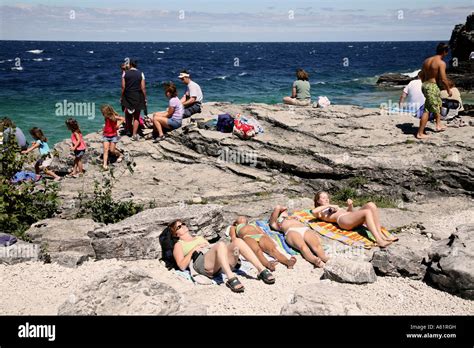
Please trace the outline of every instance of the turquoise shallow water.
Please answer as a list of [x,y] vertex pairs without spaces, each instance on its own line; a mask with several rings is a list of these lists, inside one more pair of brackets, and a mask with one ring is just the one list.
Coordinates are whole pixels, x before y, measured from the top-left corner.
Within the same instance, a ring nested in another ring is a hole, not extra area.
[[[391,72],[411,73],[419,68],[423,59],[431,54],[437,42],[297,43],[166,43],[66,42],[0,41],[0,117],[9,116],[26,132],[33,126],[42,128],[52,144],[70,136],[64,124],[67,115],[57,115],[58,105],[65,102],[84,103],[94,108],[94,115],[85,113],[76,116],[84,133],[95,131],[101,128],[103,120],[98,107],[107,102],[120,111],[120,63],[126,57],[137,58],[140,68],[146,76],[149,106],[149,111],[163,110],[167,103],[160,86],[163,81],[174,80],[181,94],[185,88],[177,79],[180,69],[187,68],[204,91],[205,101],[225,101],[237,103],[261,102],[271,104],[280,102],[283,96],[290,94],[295,69],[301,67],[309,71],[313,97],[324,94],[335,104],[353,104],[368,107],[378,107],[383,103],[398,101],[401,89],[389,90],[376,87],[375,82],[380,74]],[[470,94],[466,99],[474,103],[474,99]],[[18,61],[22,69],[15,69]]]

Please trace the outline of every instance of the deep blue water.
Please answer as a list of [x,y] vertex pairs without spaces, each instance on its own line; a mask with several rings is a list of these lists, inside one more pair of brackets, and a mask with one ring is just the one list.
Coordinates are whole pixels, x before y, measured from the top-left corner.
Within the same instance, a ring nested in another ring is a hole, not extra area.
[[[378,75],[390,72],[410,73],[419,68],[424,58],[433,54],[437,42],[382,42],[328,43],[173,43],[83,42],[7,41],[0,41],[0,117],[9,116],[25,131],[34,126],[41,127],[52,143],[70,136],[64,124],[65,116],[56,116],[56,104],[65,101],[95,103],[95,119],[85,115],[77,117],[84,133],[100,129],[103,119],[99,111],[100,104],[109,103],[120,111],[120,64],[126,56],[137,59],[139,68],[145,73],[147,84],[149,111],[163,110],[167,103],[160,86],[163,81],[173,80],[182,94],[184,87],[177,78],[181,69],[186,68],[191,72],[193,79],[201,85],[206,101],[226,101],[238,103],[258,102],[273,103],[281,102],[282,97],[290,94],[296,68],[301,67],[309,72],[313,96],[326,95],[334,104],[353,104],[372,107],[377,107],[391,99],[397,100],[400,92],[381,89],[375,86]],[[14,70],[16,58],[20,58],[21,70]],[[41,53],[27,52],[40,49]]]

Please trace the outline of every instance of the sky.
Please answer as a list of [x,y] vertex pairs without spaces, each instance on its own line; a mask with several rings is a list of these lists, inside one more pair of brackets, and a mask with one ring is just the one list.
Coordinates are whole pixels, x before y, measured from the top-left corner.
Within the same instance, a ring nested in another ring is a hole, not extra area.
[[320,41],[400,41],[449,40],[454,25],[465,22],[467,16],[474,11],[474,0],[350,0],[282,0],[278,1],[256,0],[182,0],[167,1],[137,0],[132,1],[118,0],[84,0],[80,1],[58,0],[24,0],[20,2],[0,0],[0,40],[100,41],[125,41],[232,42],[255,41],[262,42],[285,41],[295,42]]

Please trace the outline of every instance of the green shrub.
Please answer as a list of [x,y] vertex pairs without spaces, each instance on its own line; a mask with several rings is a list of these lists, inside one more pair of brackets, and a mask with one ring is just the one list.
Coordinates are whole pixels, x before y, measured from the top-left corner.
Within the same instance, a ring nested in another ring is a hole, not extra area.
[[52,217],[56,212],[59,204],[58,193],[58,185],[55,183],[44,182],[43,184],[27,182],[16,184],[9,182],[15,173],[22,170],[24,162],[24,156],[21,155],[13,132],[11,132],[7,143],[0,145],[0,231],[6,233],[10,233],[15,235],[21,239],[27,240],[24,232],[34,223],[40,220]]
[[80,208],[79,209],[78,217],[90,216],[94,221],[107,224],[115,223],[143,211],[144,207],[142,204],[137,204],[132,201],[117,201],[112,198],[112,189],[115,182],[115,179],[111,170],[111,177],[104,177],[102,185],[96,180],[94,183],[94,192],[91,198],[81,192],[79,195]]
[[[352,199],[353,203],[355,207],[362,206],[368,202],[372,202],[376,204],[379,208],[396,208],[397,204],[396,200],[392,197],[388,196],[383,196],[371,194],[366,194],[364,193],[358,194],[358,191],[352,187],[344,187],[335,192],[331,196],[331,200],[336,204],[341,206],[345,206],[348,199]],[[350,182],[350,185],[356,186],[354,182]],[[357,184],[361,183],[358,180]]]

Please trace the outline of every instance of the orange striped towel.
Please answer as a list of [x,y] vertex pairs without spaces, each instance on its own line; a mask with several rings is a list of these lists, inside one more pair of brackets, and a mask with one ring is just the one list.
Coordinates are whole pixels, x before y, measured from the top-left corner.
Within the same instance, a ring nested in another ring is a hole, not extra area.
[[[338,225],[334,223],[330,223],[322,221],[319,221],[312,215],[311,210],[308,209],[294,212],[293,215],[298,217],[301,221],[322,235],[328,238],[339,241],[347,245],[369,249],[376,246],[375,239],[371,232],[364,226],[361,226],[351,231],[340,229]],[[382,227],[382,232],[387,236],[393,236],[389,231]]]

